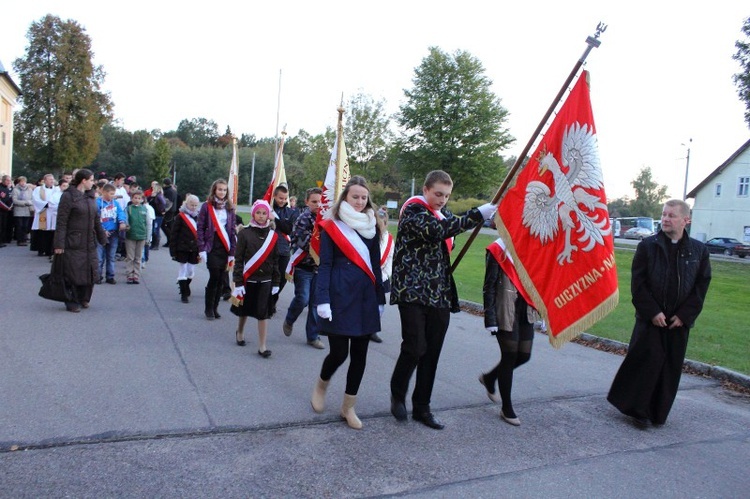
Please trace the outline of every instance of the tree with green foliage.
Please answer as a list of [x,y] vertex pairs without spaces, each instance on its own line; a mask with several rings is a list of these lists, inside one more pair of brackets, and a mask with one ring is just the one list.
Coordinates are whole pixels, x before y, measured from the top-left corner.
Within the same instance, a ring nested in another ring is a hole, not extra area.
[[635,198],[630,204],[630,211],[633,216],[647,216],[655,218],[660,218],[664,202],[667,198],[667,186],[657,184],[653,179],[652,172],[650,167],[643,167],[636,178],[630,183],[635,191]]
[[205,118],[194,118],[190,120],[184,119],[180,122],[176,131],[164,135],[175,136],[181,140],[190,147],[196,147],[215,146],[220,135],[218,129],[218,125],[213,120],[209,120]]
[[505,175],[503,157],[499,154],[514,141],[507,128],[506,122],[508,113],[491,90],[492,81],[486,77],[481,62],[467,52],[458,51],[451,55],[431,46],[428,55],[415,70],[412,88],[404,91],[406,101],[400,108],[397,120],[402,129],[398,143],[400,167],[410,176],[415,176],[420,181],[430,170],[443,169],[451,175],[455,183],[454,193],[464,196],[475,196],[486,191],[487,185],[499,186]]
[[170,166],[172,155],[170,147],[167,139],[163,137],[155,142],[153,153],[148,160],[148,170],[149,180],[161,182],[166,177],[170,177]]
[[313,136],[304,130],[300,130],[297,136],[287,139],[285,143],[285,166],[287,179],[292,193],[300,198],[308,188],[317,186],[317,182],[324,182],[335,138],[335,133],[332,128],[328,127],[324,133]]
[[382,177],[388,170],[385,160],[388,151],[394,141],[395,137],[390,128],[390,120],[385,110],[385,102],[381,100],[377,101],[371,96],[360,92],[351,98],[345,106],[344,136],[352,174],[361,174],[371,182],[380,182]]
[[746,108],[744,116],[746,122],[750,127],[750,16],[744,20],[742,29],[745,39],[736,41],[735,45],[738,51],[733,55],[733,59],[740,63],[741,71],[733,76],[733,80],[736,86],[741,101],[745,103]]
[[58,173],[89,165],[99,152],[99,142],[103,126],[111,121],[112,105],[109,95],[101,90],[105,74],[101,66],[93,66],[92,59],[91,40],[81,25],[72,19],[64,21],[54,15],[47,15],[40,20],[32,24],[27,33],[29,44],[26,49],[25,57],[16,59],[12,65],[19,76],[20,82],[22,107],[15,120],[16,146],[32,168],[38,171]]

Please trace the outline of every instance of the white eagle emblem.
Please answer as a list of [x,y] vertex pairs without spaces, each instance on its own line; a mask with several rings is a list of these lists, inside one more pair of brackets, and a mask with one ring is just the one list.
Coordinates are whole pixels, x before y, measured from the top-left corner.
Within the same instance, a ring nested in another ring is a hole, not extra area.
[[[581,249],[586,252],[590,251],[598,244],[604,245],[604,237],[611,233],[606,205],[600,201],[599,196],[588,193],[585,188],[602,190],[603,184],[596,136],[586,123],[581,125],[577,122],[568,126],[563,134],[561,159],[568,172],[564,173],[552,153],[542,150],[539,159],[539,173],[541,177],[548,169],[553,174],[555,194],[551,195],[550,187],[540,181],[532,181],[527,184],[523,213],[523,225],[529,228],[531,235],[540,239],[542,244],[553,240],[561,225],[565,235],[565,245],[563,251],[557,256],[558,264],[572,263],[572,252]],[[571,241],[573,228],[576,233],[576,245]],[[605,210],[604,214],[595,212],[598,208]]]

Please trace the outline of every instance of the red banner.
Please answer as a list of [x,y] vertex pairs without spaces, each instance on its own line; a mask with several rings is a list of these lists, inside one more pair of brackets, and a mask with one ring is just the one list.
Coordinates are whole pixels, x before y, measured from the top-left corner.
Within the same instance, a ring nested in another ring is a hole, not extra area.
[[498,232],[505,243],[521,282],[533,304],[547,322],[551,343],[557,347],[576,336],[605,316],[618,305],[618,286],[611,225],[607,208],[596,133],[589,95],[588,72],[584,71],[525,167],[520,170],[501,199],[498,211]]

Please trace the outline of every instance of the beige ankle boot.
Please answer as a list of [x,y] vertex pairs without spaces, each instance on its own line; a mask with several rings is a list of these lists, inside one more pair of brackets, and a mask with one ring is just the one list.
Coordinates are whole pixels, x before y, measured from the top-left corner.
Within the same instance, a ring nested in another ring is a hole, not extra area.
[[361,429],[363,425],[361,421],[356,414],[354,408],[356,401],[356,395],[351,395],[345,394],[341,409],[341,415],[347,422],[348,426],[354,429]]
[[324,381],[319,377],[316,383],[312,394],[311,403],[313,410],[317,413],[323,412],[325,404],[325,397],[328,385],[330,381]]

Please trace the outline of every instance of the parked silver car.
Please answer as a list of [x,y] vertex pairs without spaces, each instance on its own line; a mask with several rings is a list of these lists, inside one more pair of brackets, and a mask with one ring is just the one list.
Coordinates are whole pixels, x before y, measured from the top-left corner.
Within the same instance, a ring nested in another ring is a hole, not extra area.
[[626,231],[623,235],[624,239],[629,239],[642,240],[647,237],[653,235],[653,232],[643,227],[632,227]]

